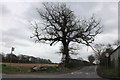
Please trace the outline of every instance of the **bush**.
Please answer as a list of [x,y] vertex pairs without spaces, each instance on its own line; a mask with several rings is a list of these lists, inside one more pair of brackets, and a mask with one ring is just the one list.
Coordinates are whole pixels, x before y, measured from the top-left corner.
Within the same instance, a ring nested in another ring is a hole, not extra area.
[[84,66],[84,62],[80,60],[74,59],[70,59],[69,66],[67,67],[71,68],[75,68],[79,67]]
[[6,67],[7,65],[6,64],[2,64],[2,67]]
[[55,67],[51,66],[50,66],[48,67],[47,68],[47,72],[55,72],[59,70]]

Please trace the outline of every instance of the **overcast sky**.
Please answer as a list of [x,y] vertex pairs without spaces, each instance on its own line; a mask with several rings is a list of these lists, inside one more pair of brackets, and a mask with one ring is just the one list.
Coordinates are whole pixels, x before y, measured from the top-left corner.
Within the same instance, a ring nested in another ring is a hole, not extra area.
[[[49,46],[48,44],[38,43],[34,43],[34,40],[30,39],[30,36],[32,36],[32,32],[31,27],[29,21],[40,20],[40,18],[36,10],[36,8],[38,8],[42,9],[42,2],[36,2],[32,1],[34,2],[2,2],[0,4],[0,11],[1,9],[0,16],[0,21],[1,23],[0,28],[0,32],[2,32],[0,38],[0,43],[1,49],[0,47],[0,52],[9,53],[10,53],[11,47],[15,47],[15,49],[14,54],[18,55],[21,54],[33,56],[43,58],[52,60],[54,62],[60,62],[61,56],[62,55],[55,53],[58,52],[60,47],[60,43],[57,44],[53,46]],[[94,13],[97,19],[101,19],[101,24],[104,26],[103,31],[101,34],[96,36],[94,44],[95,43],[105,43],[103,44],[112,43],[118,39],[118,3],[116,2],[66,2],[67,6],[69,6],[71,10],[73,10],[76,15],[77,16],[79,17],[80,16],[88,18],[92,16]],[[88,48],[84,46],[82,46],[79,52],[79,55],[75,56],[71,56],[74,58],[82,57],[83,59],[87,59],[87,56],[91,54],[92,54],[90,49],[86,49]]]

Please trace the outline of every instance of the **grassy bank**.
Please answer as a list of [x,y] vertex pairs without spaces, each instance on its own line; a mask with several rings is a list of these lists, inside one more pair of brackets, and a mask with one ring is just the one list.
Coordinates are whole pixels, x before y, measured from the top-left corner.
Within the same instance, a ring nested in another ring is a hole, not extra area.
[[45,71],[39,71],[31,72],[30,69],[25,69],[27,68],[19,66],[17,67],[18,66],[13,66],[2,64],[0,65],[2,68],[1,72],[4,73],[10,74],[9,73],[15,74],[13,73],[17,74],[15,73],[24,74],[22,73],[27,74],[34,74],[32,73],[37,74],[55,74],[66,73],[74,71],[79,69],[83,67],[77,68],[72,68],[74,69],[70,68],[72,69],[68,68],[63,68],[65,67],[59,68],[55,66],[47,66],[47,70]]
[[26,71],[19,67],[12,66],[4,65],[6,64],[2,64],[0,65],[2,68],[1,72],[4,73],[25,73]]
[[2,73],[2,65],[0,63],[0,73]]
[[104,78],[120,78],[120,76],[118,74],[118,70],[110,69],[112,68],[107,68],[102,66],[98,66],[97,69],[97,71],[98,75]]

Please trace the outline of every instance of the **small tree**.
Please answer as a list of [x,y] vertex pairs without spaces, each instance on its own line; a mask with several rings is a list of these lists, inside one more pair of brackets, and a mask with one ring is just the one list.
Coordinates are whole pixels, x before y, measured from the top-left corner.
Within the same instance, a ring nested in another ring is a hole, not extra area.
[[117,47],[120,46],[120,40],[116,40],[113,45],[116,45]]
[[102,53],[105,52],[106,48],[106,45],[102,44],[95,44],[93,48],[94,57],[95,57],[97,63],[100,63],[101,59]]
[[[113,49],[111,44],[107,44],[104,52],[102,53],[100,61],[100,65],[108,67],[112,66],[109,64],[111,64],[110,57],[111,52],[112,53],[114,49]],[[109,55],[106,55],[107,54]]]
[[96,60],[95,59],[93,55],[89,55],[91,56],[88,56],[88,61],[89,59],[90,64],[94,64],[92,63]]
[[102,31],[102,26],[100,25],[100,21],[97,21],[93,15],[89,20],[85,19],[79,19],[75,16],[74,11],[73,11],[68,7],[67,7],[65,3],[61,3],[55,4],[51,3],[43,3],[43,8],[45,9],[37,9],[37,11],[44,22],[43,25],[39,25],[36,21],[33,25],[33,23],[30,24],[34,27],[34,30],[33,37],[30,37],[35,39],[35,42],[50,42],[51,47],[54,43],[61,42],[63,46],[63,53],[61,54],[65,55],[65,64],[66,68],[69,62],[69,56],[70,58],[69,51],[69,45],[71,42],[81,44],[85,44],[87,46],[91,46],[90,44],[93,42],[96,35],[101,33]]

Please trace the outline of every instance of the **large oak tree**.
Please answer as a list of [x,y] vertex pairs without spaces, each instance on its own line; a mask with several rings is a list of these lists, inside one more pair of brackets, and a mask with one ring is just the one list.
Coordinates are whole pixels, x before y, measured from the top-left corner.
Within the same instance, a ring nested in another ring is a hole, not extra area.
[[41,26],[37,23],[31,25],[34,26],[34,33],[32,38],[34,38],[36,42],[48,42],[49,40],[51,47],[54,43],[59,42],[61,42],[63,46],[63,50],[62,54],[65,55],[65,65],[67,68],[67,66],[69,62],[69,45],[72,41],[72,43],[84,44],[88,46],[94,41],[96,35],[101,33],[102,26],[100,25],[100,21],[97,21],[93,15],[90,19],[81,19],[77,18],[77,16],[73,13],[75,12],[71,10],[70,7],[66,7],[68,6],[64,3],[43,3],[43,9],[37,9],[37,11],[39,14],[41,18],[44,22],[43,26]]

